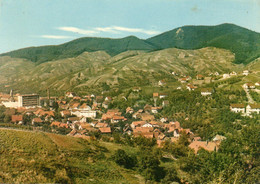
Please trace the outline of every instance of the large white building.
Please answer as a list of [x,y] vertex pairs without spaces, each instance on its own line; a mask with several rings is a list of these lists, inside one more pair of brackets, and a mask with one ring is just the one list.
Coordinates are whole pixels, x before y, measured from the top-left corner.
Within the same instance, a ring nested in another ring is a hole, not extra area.
[[35,107],[40,106],[40,102],[39,95],[37,94],[28,94],[26,95],[19,95],[18,98],[18,107]]

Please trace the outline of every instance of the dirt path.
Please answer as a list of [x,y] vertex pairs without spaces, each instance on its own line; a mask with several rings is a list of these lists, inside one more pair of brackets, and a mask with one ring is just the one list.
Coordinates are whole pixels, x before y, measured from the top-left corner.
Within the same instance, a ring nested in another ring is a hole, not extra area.
[[242,87],[246,93],[246,95],[248,99],[248,103],[253,104],[255,104],[255,102],[251,96],[248,89],[245,89],[242,85]]

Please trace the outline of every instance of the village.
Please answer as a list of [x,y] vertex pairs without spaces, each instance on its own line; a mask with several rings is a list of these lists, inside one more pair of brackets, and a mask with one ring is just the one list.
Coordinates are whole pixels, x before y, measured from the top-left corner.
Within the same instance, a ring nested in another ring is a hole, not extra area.
[[[47,97],[41,97],[36,94],[21,95],[17,94],[14,95],[12,89],[10,94],[0,94],[0,98],[2,105],[6,107],[10,116],[10,122],[14,124],[21,125],[25,124],[33,127],[38,130],[42,130],[47,127],[48,131],[65,134],[71,136],[89,140],[95,139],[95,135],[101,135],[109,137],[108,140],[112,141],[114,133],[136,137],[140,136],[150,139],[156,139],[158,147],[162,147],[165,142],[177,142],[182,133],[188,136],[190,142],[189,147],[197,153],[200,148],[210,151],[217,151],[222,140],[225,140],[225,136],[217,135],[211,140],[206,140],[202,141],[200,137],[192,132],[189,128],[182,128],[182,123],[167,117],[160,117],[156,116],[162,109],[169,105],[168,94],[164,93],[155,92],[151,97],[154,103],[152,104],[146,104],[143,108],[129,107],[122,109],[110,108],[110,104],[113,102],[113,98],[109,96],[98,96],[94,94],[79,96],[74,92],[66,92],[64,96],[58,97],[50,97],[48,90]],[[260,104],[230,104],[230,110],[235,113],[240,113],[245,116],[251,116],[252,113],[260,114]],[[214,92],[212,88],[199,88],[202,96],[209,98]],[[185,90],[192,91],[197,90],[198,85],[192,83],[188,83]],[[255,88],[259,83],[252,84],[247,82],[243,87],[248,90]],[[191,80],[191,77],[187,76],[179,78],[179,82],[182,84]],[[197,81],[204,80],[208,81],[210,77],[205,77],[201,74],[196,76]],[[138,93],[142,88],[139,87],[135,87],[131,90]],[[158,82],[159,87],[165,85],[163,80]],[[173,71],[172,75],[177,75]],[[157,101],[162,103],[158,105]],[[219,75],[217,73],[213,75]]]

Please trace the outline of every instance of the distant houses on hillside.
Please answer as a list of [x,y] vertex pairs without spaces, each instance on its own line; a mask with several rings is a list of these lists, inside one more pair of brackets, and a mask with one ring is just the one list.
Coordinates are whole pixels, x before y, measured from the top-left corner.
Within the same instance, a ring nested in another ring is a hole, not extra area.
[[260,104],[249,104],[246,106],[243,104],[230,104],[230,109],[232,112],[239,113],[243,113],[241,114],[249,116],[253,114],[253,113],[260,114]]

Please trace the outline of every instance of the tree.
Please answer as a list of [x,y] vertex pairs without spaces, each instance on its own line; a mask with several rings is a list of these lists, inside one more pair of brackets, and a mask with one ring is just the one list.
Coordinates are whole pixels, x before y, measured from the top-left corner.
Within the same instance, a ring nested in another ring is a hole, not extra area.
[[140,157],[139,164],[139,169],[143,174],[146,180],[154,180],[158,181],[165,176],[165,173],[163,168],[159,167],[160,162],[157,156],[153,154],[152,153],[151,151],[147,150],[144,152],[140,152],[143,153]]
[[120,149],[118,149],[112,157],[112,158],[117,164],[126,168],[131,168],[135,166],[136,164],[136,158],[135,156],[131,156],[127,154],[124,150]]

